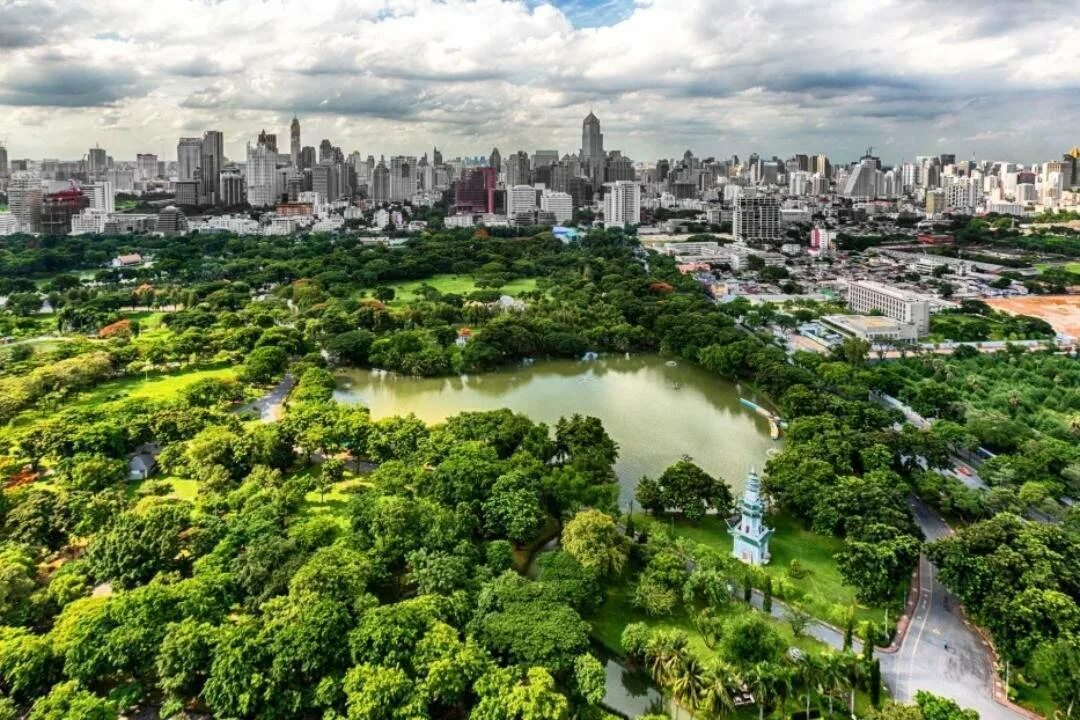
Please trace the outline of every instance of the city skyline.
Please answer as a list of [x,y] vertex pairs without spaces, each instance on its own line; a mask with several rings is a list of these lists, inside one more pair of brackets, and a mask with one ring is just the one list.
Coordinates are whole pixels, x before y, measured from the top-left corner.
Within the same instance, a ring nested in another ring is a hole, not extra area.
[[378,2],[315,10],[288,0],[267,4],[238,0],[210,5],[184,1],[153,9],[114,0],[93,7],[18,1],[0,7],[0,135],[12,157],[79,159],[96,143],[117,159],[132,159],[140,152],[172,157],[178,137],[193,137],[210,128],[223,131],[225,155],[236,161],[261,127],[277,134],[287,152],[290,119],[300,116],[306,146],[328,137],[347,151],[375,154],[416,153],[437,144],[449,156],[544,148],[577,151],[581,118],[591,111],[603,122],[606,149],[618,149],[638,162],[678,156],[688,147],[698,156],[825,154],[842,162],[857,159],[869,145],[890,165],[923,153],[954,152],[958,157],[1039,162],[1075,144],[1069,121],[1080,115],[1078,21],[1050,3],[984,7],[972,14],[969,5],[839,3],[826,9],[770,2],[729,7],[710,2],[497,2],[489,0]]

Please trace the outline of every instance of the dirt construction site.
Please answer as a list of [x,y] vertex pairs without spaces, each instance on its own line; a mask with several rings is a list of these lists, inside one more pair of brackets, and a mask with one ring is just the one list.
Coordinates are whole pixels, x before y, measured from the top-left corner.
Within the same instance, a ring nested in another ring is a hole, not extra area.
[[1032,295],[1028,296],[984,300],[987,304],[994,308],[1011,314],[1031,316],[1046,320],[1057,332],[1080,339],[1080,295],[1065,295],[1047,296]]

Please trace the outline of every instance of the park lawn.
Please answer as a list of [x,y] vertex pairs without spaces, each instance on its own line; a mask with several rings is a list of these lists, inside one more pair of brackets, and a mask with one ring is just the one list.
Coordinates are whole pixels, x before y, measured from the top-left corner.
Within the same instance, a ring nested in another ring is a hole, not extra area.
[[1080,274],[1080,262],[1069,262],[1062,265],[1054,265],[1047,263],[1036,264],[1034,267],[1042,272],[1043,272],[1052,267],[1063,267],[1068,272],[1076,274]]
[[104,383],[92,390],[82,393],[68,403],[65,407],[89,407],[112,401],[143,398],[150,399],[170,399],[176,396],[180,391],[198,381],[209,378],[228,379],[236,378],[237,370],[233,367],[219,367],[204,369],[191,369],[177,373],[125,378]]
[[[351,494],[350,489],[372,485],[363,475],[346,470],[342,481],[334,484],[329,490],[324,493],[314,490],[306,494],[304,501],[299,513],[301,517],[310,517],[318,515],[331,515],[344,530],[349,528],[349,519],[346,511]],[[318,472],[318,465],[312,464],[291,475],[290,477],[313,476]]]
[[[391,304],[405,304],[417,298],[416,290],[426,284],[435,288],[443,294],[451,294],[466,295],[478,289],[475,283],[475,278],[467,275],[459,275],[441,274],[423,280],[394,283],[386,286],[395,290],[395,297]],[[536,289],[536,278],[524,278],[512,280],[500,288],[501,293],[513,296]]]
[[159,481],[169,483],[173,491],[167,496],[193,502],[196,498],[198,491],[198,482],[194,479],[171,476],[152,476],[146,480],[129,481],[126,485],[126,492],[129,499],[135,497],[139,489],[146,483]]
[[[803,528],[797,520],[785,513],[773,513],[766,523],[776,531],[770,541],[771,563],[763,568],[776,580],[782,580],[794,588],[799,596],[796,600],[806,612],[821,620],[839,625],[838,613],[852,606],[856,608],[856,622],[871,621],[881,623],[885,618],[885,608],[860,604],[855,597],[855,588],[844,583],[833,555],[842,549],[842,540],[818,534]],[[709,516],[697,523],[675,520],[673,527],[676,536],[683,537],[725,553],[730,551],[732,541],[725,521],[715,516]],[[805,573],[799,578],[788,577],[788,569],[796,558]],[[903,595],[897,591],[897,610],[902,605]],[[635,522],[651,520],[635,514]],[[776,592],[776,598],[783,600],[782,593]]]

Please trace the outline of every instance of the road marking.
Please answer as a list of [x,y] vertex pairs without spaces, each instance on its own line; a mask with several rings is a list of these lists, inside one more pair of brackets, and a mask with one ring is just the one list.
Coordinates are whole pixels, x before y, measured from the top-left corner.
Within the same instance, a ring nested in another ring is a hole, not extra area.
[[[920,593],[920,603],[925,599],[925,613],[914,643],[909,660],[909,667],[907,675],[907,681],[909,686],[913,672],[917,651],[921,642],[921,638],[926,626],[926,621],[929,616],[932,607],[933,589],[933,568],[927,560],[927,565],[930,571],[924,575],[929,578],[929,587],[925,589]],[[910,697],[905,694],[902,699],[906,700]],[[924,560],[920,557],[920,563]],[[924,574],[920,573],[920,579]]]

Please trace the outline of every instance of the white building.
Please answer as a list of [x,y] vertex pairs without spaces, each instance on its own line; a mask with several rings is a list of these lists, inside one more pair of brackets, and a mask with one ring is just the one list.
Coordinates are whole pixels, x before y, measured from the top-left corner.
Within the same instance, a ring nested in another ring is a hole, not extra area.
[[90,200],[90,209],[100,211],[106,213],[111,213],[115,212],[115,194],[112,183],[107,181],[97,182],[84,187],[84,191],[88,196]]
[[182,138],[178,140],[177,151],[177,181],[192,181],[198,179],[201,165],[202,147],[202,139],[197,137]]
[[606,227],[620,227],[626,225],[636,225],[640,223],[641,203],[641,192],[639,184],[635,181],[626,180],[605,184],[606,190],[604,198],[604,221]]
[[7,188],[9,208],[16,220],[18,232],[32,233],[40,232],[43,201],[43,192],[40,178],[36,174],[21,171],[13,174]]
[[516,217],[518,213],[530,213],[536,209],[536,190],[530,185],[514,185],[506,190],[507,215],[510,219]]
[[83,211],[71,217],[71,235],[100,234],[104,232],[108,216],[105,212],[92,208],[83,210]]
[[567,222],[571,220],[573,215],[573,206],[572,197],[569,193],[552,191],[545,190],[541,196],[540,206],[542,210],[553,213],[557,222]]
[[247,160],[245,168],[245,174],[248,202],[254,207],[265,207],[275,204],[281,194],[277,184],[279,175],[276,171],[278,153],[265,144],[258,144],[254,147],[249,144],[247,148]]
[[855,312],[866,313],[877,311],[898,321],[914,325],[918,335],[924,335],[929,332],[929,301],[911,292],[874,281],[852,281],[848,287],[848,304]]

